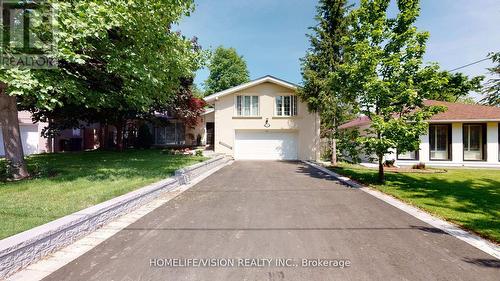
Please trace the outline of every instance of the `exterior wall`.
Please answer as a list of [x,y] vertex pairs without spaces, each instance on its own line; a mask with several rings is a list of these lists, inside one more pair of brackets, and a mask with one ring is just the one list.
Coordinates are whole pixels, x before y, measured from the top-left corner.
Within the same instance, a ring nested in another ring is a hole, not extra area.
[[[289,117],[276,117],[274,112],[275,110],[275,97],[281,95],[288,95],[294,93],[290,89],[271,83],[266,82],[244,90],[240,92],[221,97],[214,102],[215,112],[215,152],[234,156],[234,142],[236,130],[248,130],[294,132],[298,134],[298,155],[300,160],[314,160],[319,159],[319,129],[320,131],[319,117],[315,114],[309,113],[306,104],[299,102],[297,110],[297,116]],[[237,94],[255,95],[259,96],[259,105],[260,117],[237,117],[235,107],[235,98]],[[264,125],[267,119],[271,127],[265,129]]]
[[[429,159],[430,151],[429,137],[428,134],[421,136],[421,141],[419,155],[419,160],[397,160],[396,163],[401,166],[412,165],[421,162],[431,166],[453,166],[476,167],[500,167],[499,150],[499,141],[498,130],[499,123],[495,122],[488,122],[486,136],[487,140],[486,161],[463,161],[463,122],[456,122],[452,124],[452,160],[448,161],[433,161]],[[391,157],[395,159],[395,154]]]
[[[463,122],[455,122],[451,123],[452,132],[451,131],[452,139],[451,144],[452,160],[444,161],[434,160],[430,160],[430,145],[428,132],[420,137],[421,140],[418,160],[397,160],[396,150],[391,148],[391,153],[385,155],[385,160],[396,160],[396,165],[405,166],[410,166],[419,163],[424,163],[429,166],[452,166],[477,167],[500,167],[499,124],[499,122],[475,122],[487,125],[486,135],[486,161],[463,161]],[[366,163],[370,162],[370,156],[362,153],[360,156],[362,162]],[[365,135],[364,130],[369,127],[369,125],[358,128],[360,134]],[[466,122],[470,124],[474,122]],[[442,123],[445,124],[450,124],[450,123]]]
[[[201,145],[206,145],[206,123],[209,122],[214,122],[214,112],[210,112],[212,113],[205,114],[199,117],[197,125],[193,127],[186,128],[186,134],[187,132],[186,140],[187,144],[192,145],[197,145],[197,136],[200,135],[201,137]],[[190,139],[189,135],[190,135],[194,136],[194,140]]]
[[[19,125],[21,133],[21,139],[23,147],[24,154],[27,155],[39,153],[50,152],[51,150],[50,143],[49,139],[41,136],[42,129],[47,126],[47,123],[33,123],[30,112],[26,111],[21,111],[18,113]],[[3,156],[5,154],[4,149],[3,137],[1,133],[1,126],[0,128],[0,156]]]

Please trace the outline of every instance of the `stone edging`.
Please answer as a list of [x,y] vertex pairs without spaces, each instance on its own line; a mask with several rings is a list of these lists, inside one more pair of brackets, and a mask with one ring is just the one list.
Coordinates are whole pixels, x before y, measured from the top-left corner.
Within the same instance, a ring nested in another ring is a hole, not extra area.
[[493,243],[474,234],[464,230],[453,224],[432,215],[418,208],[412,206],[391,196],[371,188],[366,187],[355,182],[349,178],[338,174],[316,163],[309,161],[302,161],[305,163],[317,169],[334,177],[346,185],[357,188],[397,208],[422,221],[447,233],[457,238],[498,259],[500,259],[500,246],[496,245]]
[[22,269],[61,248],[94,231],[112,220],[137,208],[158,197],[162,192],[169,191],[186,184],[197,177],[213,169],[228,163],[232,160],[224,156],[218,156],[205,161],[176,171],[174,177],[165,179],[147,186],[61,218],[10,237],[0,240],[0,280]]

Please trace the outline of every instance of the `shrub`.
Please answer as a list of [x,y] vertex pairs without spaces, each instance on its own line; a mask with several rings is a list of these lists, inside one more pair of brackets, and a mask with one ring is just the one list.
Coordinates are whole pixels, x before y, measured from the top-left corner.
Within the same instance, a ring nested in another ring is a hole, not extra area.
[[359,141],[359,135],[360,137],[359,131],[355,130],[343,130],[339,132],[339,136],[337,144],[337,149],[338,159],[353,163],[358,163],[362,161],[359,156],[361,151],[361,145]]
[[203,156],[203,151],[200,149],[195,151],[195,156]]
[[138,148],[142,148],[147,149],[151,147],[153,143],[153,137],[147,124],[143,124],[139,127],[136,141],[136,145]]
[[6,160],[1,160],[0,158],[0,182],[4,182],[10,179],[11,173],[11,166],[10,166],[8,161]]
[[387,167],[394,167],[395,161],[396,160],[387,160],[384,162],[384,166]]
[[321,160],[326,161],[330,161],[331,159],[332,154],[331,147],[326,147],[328,148],[324,148],[321,152],[321,155],[320,156]]
[[34,163],[28,167],[30,172],[31,178],[48,178],[56,176],[58,174],[56,170],[51,166],[47,163],[42,163],[36,162]]
[[426,167],[425,163],[419,162],[421,163],[415,164],[411,167],[414,169],[425,170],[426,168]]

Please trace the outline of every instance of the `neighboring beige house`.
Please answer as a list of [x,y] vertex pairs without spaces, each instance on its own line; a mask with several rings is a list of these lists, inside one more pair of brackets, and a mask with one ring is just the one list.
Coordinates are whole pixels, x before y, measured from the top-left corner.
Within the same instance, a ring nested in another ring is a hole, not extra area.
[[311,113],[307,110],[307,105],[300,101],[296,94],[297,86],[293,84],[271,76],[266,76],[206,97],[205,101],[213,106],[214,111],[205,115],[204,129],[206,133],[206,144],[213,142],[215,152],[232,156],[237,160],[318,160],[319,154],[320,120],[317,114]]
[[[447,107],[446,111],[433,116],[429,122],[429,129],[427,134],[421,136],[420,150],[398,154],[396,150],[385,156],[386,160],[396,160],[396,164],[402,166],[411,165],[422,162],[432,166],[454,166],[477,167],[500,167],[500,107],[465,104],[426,100],[425,105],[441,105]],[[363,116],[340,126],[341,129],[355,129],[361,132],[370,127],[371,122],[368,117]],[[372,159],[369,155],[361,155],[361,160],[368,163]]]
[[[162,147],[195,147],[201,145],[218,153],[226,154],[240,160],[319,160],[320,121],[317,114],[309,112],[306,105],[296,96],[297,85],[269,76],[261,78],[206,97],[205,101],[211,106],[200,116],[197,126],[188,126],[181,120],[168,114],[156,117],[163,122],[154,122],[150,125],[154,145]],[[116,138],[114,126],[102,126],[98,123],[84,125],[80,128],[63,130],[57,137],[49,139],[41,137],[41,131],[47,124],[42,123],[32,124],[30,112],[20,112],[19,117],[24,150],[26,155],[34,153],[85,150],[92,150],[102,146],[113,147]],[[3,144],[0,133],[0,155],[4,155]]]

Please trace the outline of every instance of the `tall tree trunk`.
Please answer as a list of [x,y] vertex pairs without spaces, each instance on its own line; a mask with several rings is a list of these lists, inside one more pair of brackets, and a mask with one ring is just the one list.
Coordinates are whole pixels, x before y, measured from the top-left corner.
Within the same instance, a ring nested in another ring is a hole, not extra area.
[[337,141],[334,135],[332,138],[331,149],[332,153],[331,158],[331,165],[333,166],[337,166]]
[[1,82],[0,83],[0,124],[2,128],[5,156],[11,167],[11,175],[14,180],[20,180],[29,177],[29,175],[25,161],[24,156],[19,125],[16,97],[5,94],[7,85]]
[[331,153],[332,151],[331,160],[331,165],[333,166],[337,166],[337,138],[336,140],[337,133],[336,129],[337,129],[336,123],[337,125],[336,118],[333,118],[333,127],[331,133],[331,142],[332,140],[331,147]]
[[108,144],[109,136],[109,127],[107,123],[103,125],[105,126],[100,128],[102,128],[102,143],[101,145],[102,149],[107,150],[109,146]]
[[116,147],[118,151],[122,152],[124,149],[124,137],[123,139],[124,133],[124,124],[122,122],[115,124],[115,125],[117,132],[117,142]]
[[378,179],[380,183],[384,183],[385,181],[384,167],[383,162],[383,155],[378,155],[378,162],[379,166]]

